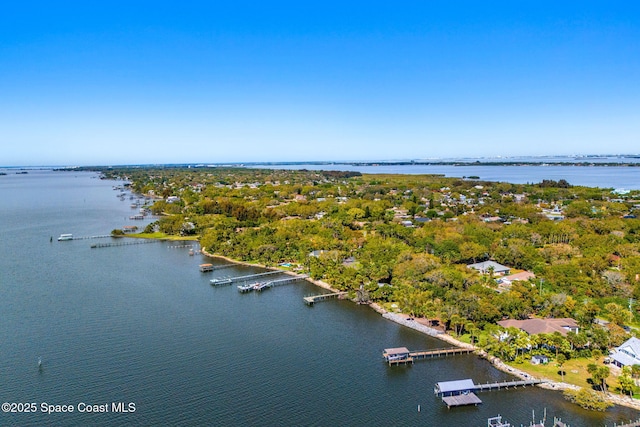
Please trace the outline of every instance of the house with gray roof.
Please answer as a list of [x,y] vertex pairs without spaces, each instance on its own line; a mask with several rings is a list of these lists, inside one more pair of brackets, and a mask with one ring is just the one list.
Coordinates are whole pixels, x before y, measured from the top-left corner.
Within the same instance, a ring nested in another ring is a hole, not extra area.
[[614,364],[619,367],[636,365],[636,364],[640,365],[640,339],[632,337],[621,345],[613,350],[612,351],[611,358]]
[[467,268],[475,269],[476,270],[483,274],[487,274],[492,270],[494,275],[508,275],[511,269],[494,261],[485,261],[483,262],[467,265]]

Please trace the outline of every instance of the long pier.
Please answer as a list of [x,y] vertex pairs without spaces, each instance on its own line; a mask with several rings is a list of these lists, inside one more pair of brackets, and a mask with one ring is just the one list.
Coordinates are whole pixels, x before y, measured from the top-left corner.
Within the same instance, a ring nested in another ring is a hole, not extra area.
[[[475,392],[484,391],[514,389],[520,387],[532,386],[546,381],[536,379],[507,381],[481,384],[475,384],[470,378],[461,380],[438,382],[434,387],[434,394],[441,397],[443,402],[450,408],[455,406],[476,405],[483,403],[476,395]],[[399,348],[395,349],[387,349],[395,355],[404,354],[402,351],[406,348]]]
[[269,287],[273,287],[288,284],[307,279],[310,276],[306,275],[301,275],[299,276],[288,277],[286,278],[273,280],[269,282]]
[[635,421],[631,421],[631,419],[628,423],[618,424],[614,424],[613,427],[640,427],[640,419],[639,419]]
[[429,358],[445,356],[452,355],[460,355],[473,353],[475,351],[473,349],[465,348],[453,347],[448,348],[441,348],[429,350],[421,351],[413,351],[409,353],[410,357],[417,360]]
[[232,283],[244,281],[249,281],[254,279],[263,277],[276,274],[284,274],[284,272],[280,270],[274,270],[276,271],[271,271],[267,272],[254,274],[250,275],[240,276],[231,278],[232,282]]
[[228,264],[216,265],[212,267],[212,271],[228,268],[230,268],[236,266],[237,266],[237,264],[233,264],[232,263]]
[[327,300],[329,299],[340,298],[344,296],[348,295],[348,292],[338,292],[334,293],[329,293],[310,296],[304,297],[304,301],[307,305],[312,306],[316,302]]
[[85,236],[73,237],[68,240],[83,240],[94,239],[109,238],[114,236],[110,235],[101,235],[89,236]]
[[489,391],[514,388],[530,386],[545,383],[546,381],[538,379],[530,379],[528,380],[518,380],[499,382],[490,383],[482,384],[475,384],[474,390],[480,392],[485,391]]
[[254,291],[261,291],[269,288],[287,284],[296,282],[308,278],[308,275],[299,276],[291,277],[280,279],[264,282],[260,282],[252,284],[239,285],[238,288],[239,292],[244,293]]
[[133,245],[148,244],[157,242],[157,240],[139,239],[135,241],[126,242],[112,243],[101,243],[93,244],[92,243],[91,248],[104,248],[109,247],[126,246]]
[[469,354],[474,352],[474,349],[456,347],[440,348],[428,350],[412,351],[409,350],[404,347],[397,348],[385,349],[383,356],[390,366],[404,364],[413,364],[414,360],[419,360],[437,357]]

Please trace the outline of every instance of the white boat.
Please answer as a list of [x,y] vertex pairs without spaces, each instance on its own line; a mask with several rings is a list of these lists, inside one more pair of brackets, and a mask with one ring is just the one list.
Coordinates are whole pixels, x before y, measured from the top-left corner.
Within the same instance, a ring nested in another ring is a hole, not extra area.
[[210,280],[210,284],[214,286],[221,285],[225,285],[230,284],[232,283],[232,279],[228,278],[226,279],[212,279]]
[[73,240],[73,234],[61,234],[58,238],[57,240],[60,241]]

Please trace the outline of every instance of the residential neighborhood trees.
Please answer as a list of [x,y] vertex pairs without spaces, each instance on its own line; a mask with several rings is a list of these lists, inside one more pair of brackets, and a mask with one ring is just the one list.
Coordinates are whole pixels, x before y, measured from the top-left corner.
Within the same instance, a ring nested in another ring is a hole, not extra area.
[[[640,191],[618,196],[612,190],[572,186],[565,181],[546,180],[536,184],[510,184],[427,175],[365,175],[355,172],[284,170],[208,167],[194,168],[151,168],[101,169],[106,177],[130,180],[133,191],[156,198],[150,209],[160,217],[155,225],[163,234],[180,235],[187,231],[197,236],[206,251],[244,261],[252,261],[271,266],[287,263],[342,291],[366,293],[368,299],[390,310],[396,308],[410,315],[436,320],[453,334],[477,343],[507,361],[525,357],[534,350],[545,352],[561,367],[569,359],[607,352],[611,346],[618,345],[635,332],[640,319],[635,301],[640,295],[640,220],[629,214],[640,208]],[[579,325],[579,333],[529,335],[498,328],[495,322],[504,319],[573,318]],[[506,266],[511,273],[528,272],[525,280],[510,280],[494,266]],[[593,382],[606,389],[605,368],[592,371]],[[495,265],[483,272],[466,266],[490,260]],[[628,392],[626,377],[619,386]]]

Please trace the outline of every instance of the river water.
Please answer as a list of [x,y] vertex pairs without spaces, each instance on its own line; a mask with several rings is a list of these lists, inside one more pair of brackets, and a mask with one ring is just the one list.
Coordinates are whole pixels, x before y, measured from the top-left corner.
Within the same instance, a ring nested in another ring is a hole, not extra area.
[[[47,425],[78,426],[94,425],[339,426],[416,425],[485,426],[487,418],[499,414],[516,425],[529,424],[533,410],[540,419],[544,410],[575,426],[609,425],[640,416],[636,411],[617,407],[603,414],[587,412],[565,401],[559,393],[531,388],[480,394],[483,405],[449,410],[432,392],[435,382],[471,378],[478,383],[511,378],[475,356],[460,356],[417,362],[411,367],[388,367],[381,358],[383,348],[405,346],[413,350],[441,347],[443,343],[382,318],[370,308],[332,299],[307,308],[302,297],[321,291],[306,282],[277,287],[260,293],[240,294],[234,286],[210,287],[209,278],[240,275],[261,271],[240,266],[209,273],[199,273],[198,265],[204,262],[220,263],[200,255],[188,256],[189,248],[166,242],[92,249],[91,244],[111,242],[111,238],[57,242],[56,237],[63,232],[81,236],[103,235],[124,225],[144,225],[145,221],[130,221],[131,201],[117,199],[112,182],[97,179],[95,174],[34,170],[0,177],[0,400],[36,410],[31,413],[0,413],[0,425],[32,426]],[[46,405],[68,405],[74,412],[43,414]],[[86,413],[87,404],[109,412]]]
[[[382,163],[378,165],[365,166],[344,164],[310,164],[280,165],[266,166],[281,169],[335,170],[342,171],[356,171],[367,174],[434,174],[459,178],[477,176],[482,180],[514,183],[519,184],[538,183],[546,179],[557,181],[563,179],[572,185],[629,190],[640,190],[640,167],[634,166],[561,166],[556,164],[532,165],[508,165],[492,166],[471,164],[462,166],[450,165],[386,165]],[[266,167],[263,165],[256,165],[252,167]]]

